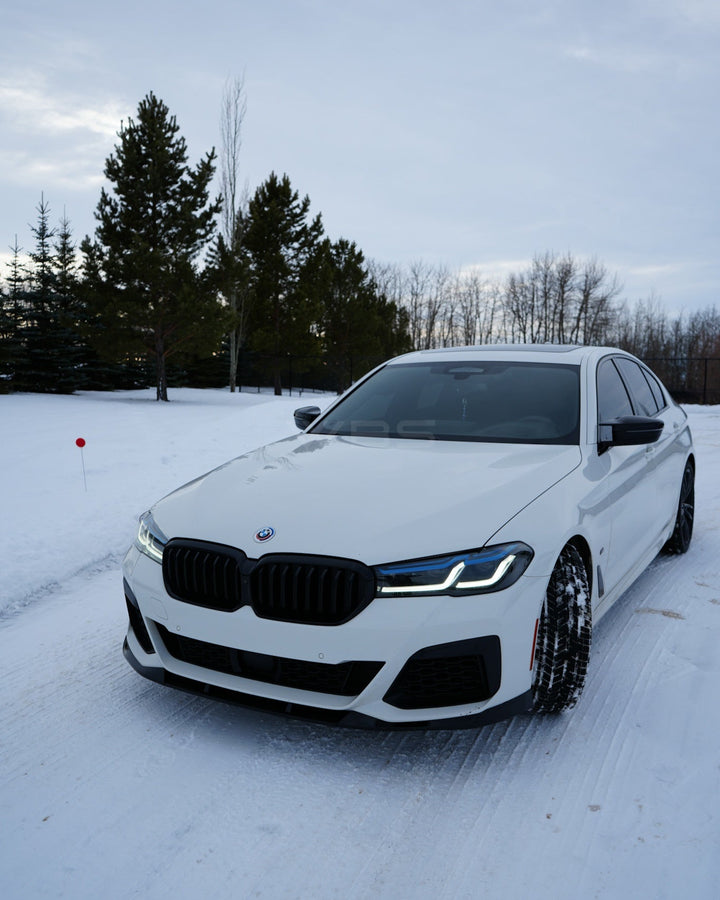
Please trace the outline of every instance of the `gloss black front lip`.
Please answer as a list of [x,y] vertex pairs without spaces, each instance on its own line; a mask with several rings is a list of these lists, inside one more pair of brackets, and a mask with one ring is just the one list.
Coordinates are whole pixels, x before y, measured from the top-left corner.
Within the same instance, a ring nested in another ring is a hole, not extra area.
[[126,638],[123,645],[123,654],[130,665],[142,676],[159,684],[176,688],[185,692],[218,700],[250,709],[327,725],[368,730],[434,730],[468,728],[475,728],[532,711],[532,694],[530,690],[510,700],[477,714],[447,718],[394,723],[381,720],[359,712],[329,710],[247,694],[177,675],[160,666],[146,667],[135,658]]

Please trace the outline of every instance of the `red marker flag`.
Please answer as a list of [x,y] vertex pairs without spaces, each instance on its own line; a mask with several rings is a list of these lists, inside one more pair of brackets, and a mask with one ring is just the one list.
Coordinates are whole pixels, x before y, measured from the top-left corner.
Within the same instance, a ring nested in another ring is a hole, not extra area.
[[84,456],[83,449],[86,443],[85,439],[81,437],[78,437],[75,442],[76,446],[80,448],[81,454],[81,459],[83,475],[84,487],[86,493],[87,491],[87,485],[85,468],[84,463]]

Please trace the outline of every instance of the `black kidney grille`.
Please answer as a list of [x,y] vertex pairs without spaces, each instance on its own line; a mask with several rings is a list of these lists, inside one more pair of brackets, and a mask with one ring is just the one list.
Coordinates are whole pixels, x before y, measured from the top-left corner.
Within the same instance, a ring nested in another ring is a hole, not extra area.
[[288,559],[276,558],[259,562],[251,576],[251,589],[253,609],[258,616],[285,621],[332,625],[347,621],[367,606],[374,594],[374,580],[371,574],[357,564],[339,565],[339,561],[319,560],[315,562],[299,562]]
[[163,574],[166,589],[171,596],[188,603],[225,611],[233,611],[243,605],[242,568],[245,558],[239,551],[193,541],[171,542],[166,545],[163,554]]
[[276,685],[341,696],[356,696],[363,691],[379,671],[383,664],[375,661],[351,661],[339,664],[330,664],[291,659],[235,649],[175,634],[155,623],[167,650],[175,659],[208,669]]
[[187,603],[224,611],[233,611],[244,605],[251,605],[258,617],[289,622],[322,625],[337,625],[347,621],[363,610],[373,599],[375,592],[375,579],[372,570],[358,562],[330,557],[272,554],[257,560],[248,559],[241,551],[231,547],[186,539],[172,539],[165,547],[163,554],[163,573],[166,590],[173,597]]

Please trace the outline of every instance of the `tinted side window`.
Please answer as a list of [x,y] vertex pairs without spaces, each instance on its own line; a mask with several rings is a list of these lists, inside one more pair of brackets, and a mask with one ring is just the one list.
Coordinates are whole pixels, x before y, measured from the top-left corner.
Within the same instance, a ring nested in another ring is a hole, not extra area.
[[633,410],[625,386],[612,361],[608,359],[602,362],[598,369],[597,381],[598,395],[598,423],[607,423],[621,416],[633,415]]
[[615,362],[629,389],[632,401],[637,415],[653,417],[659,409],[647,382],[639,366],[631,360],[623,358],[617,358]]
[[647,380],[659,410],[663,409],[668,405],[662,389],[656,377],[649,370],[642,368],[641,370],[646,379]]

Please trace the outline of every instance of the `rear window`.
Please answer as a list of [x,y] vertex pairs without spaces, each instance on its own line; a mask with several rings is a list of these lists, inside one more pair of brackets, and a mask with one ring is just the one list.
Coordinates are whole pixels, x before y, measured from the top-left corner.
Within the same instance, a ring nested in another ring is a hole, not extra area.
[[393,438],[516,443],[578,444],[580,411],[579,367],[570,365],[495,361],[456,360],[451,362],[430,362],[388,365],[360,385],[311,429],[313,433],[372,436]]

